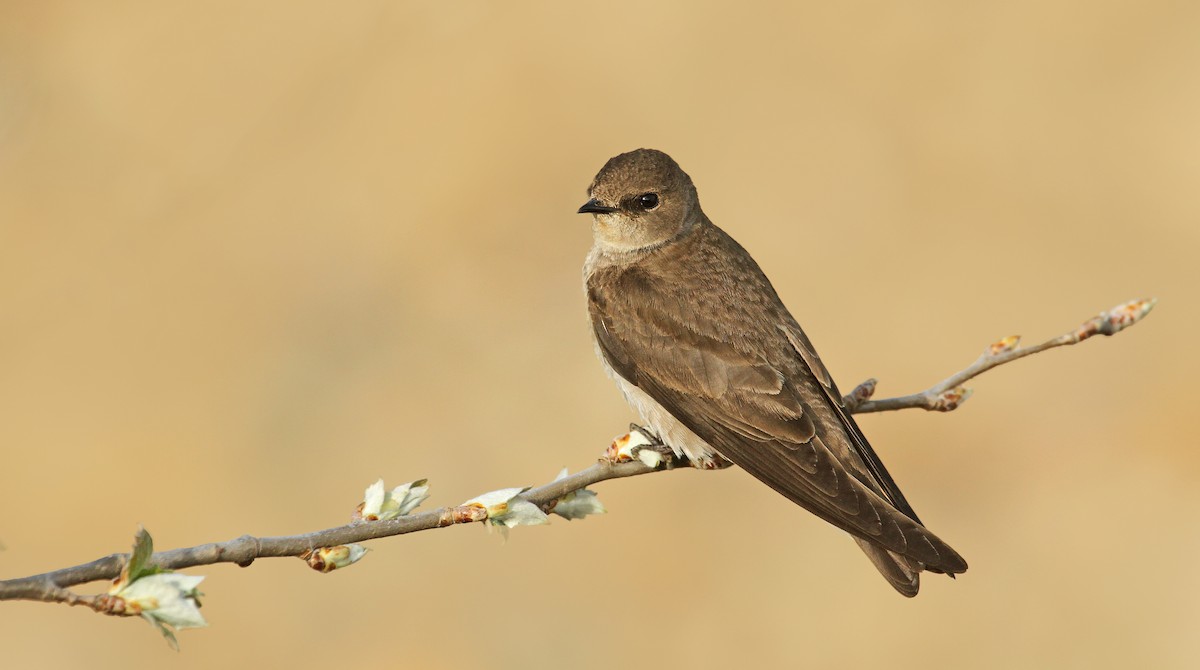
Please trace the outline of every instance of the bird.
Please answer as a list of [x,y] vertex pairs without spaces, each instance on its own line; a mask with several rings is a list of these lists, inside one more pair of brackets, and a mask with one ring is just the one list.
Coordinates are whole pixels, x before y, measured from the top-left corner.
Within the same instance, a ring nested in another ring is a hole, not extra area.
[[851,535],[885,579],[904,597],[918,594],[922,570],[954,576],[967,570],[966,560],[922,523],[844,405],[840,392],[810,341],[751,255],[703,213],[693,181],[667,153],[651,149],[638,149],[612,157],[596,175],[578,212],[592,215],[593,244],[584,264],[584,284],[595,349],[606,371],[655,436],[661,448],[703,470],[737,466],[809,512]]

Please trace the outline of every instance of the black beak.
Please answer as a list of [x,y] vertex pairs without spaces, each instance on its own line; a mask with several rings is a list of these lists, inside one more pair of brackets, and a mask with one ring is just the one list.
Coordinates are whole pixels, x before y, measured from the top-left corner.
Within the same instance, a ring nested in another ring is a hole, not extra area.
[[592,213],[594,214],[618,212],[620,208],[604,206],[596,199],[592,198],[579,208],[578,213]]

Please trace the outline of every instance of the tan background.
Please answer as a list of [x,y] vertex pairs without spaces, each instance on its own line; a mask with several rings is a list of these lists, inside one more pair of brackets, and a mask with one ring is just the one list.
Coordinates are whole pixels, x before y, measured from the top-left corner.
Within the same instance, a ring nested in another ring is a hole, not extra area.
[[139,521],[167,548],[254,534],[288,534],[342,523],[370,480],[432,479],[435,505],[456,503],[488,489],[545,482],[562,466],[586,467],[632,417],[592,356],[578,270],[590,241],[586,219],[574,213],[593,174],[610,155],[643,145],[668,150],[695,177],[708,213],[755,254],[845,387],[878,375],[881,395],[917,391],[970,361],[990,341],[1015,332],[1039,341],[1127,298],[1159,296],[1159,310],[1131,332],[1028,360],[982,377],[972,402],[949,416],[912,412],[863,418],[864,428],[925,520],[969,559],[972,569],[956,582],[931,576],[915,601],[896,596],[849,540],[736,471],[677,474],[602,484],[607,517],[517,531],[506,545],[477,526],[380,541],[363,565],[324,577],[289,559],[203,569],[209,630],[183,632],[179,657],[146,625],[33,602],[0,604],[6,667],[422,667],[431,668],[792,667],[1195,667],[1200,651],[1200,458],[1194,434],[1200,238],[1200,4],[1183,2],[799,3],[793,8],[707,3],[426,2],[422,3],[5,3],[0,6],[0,324],[0,574],[10,578],[125,550]]

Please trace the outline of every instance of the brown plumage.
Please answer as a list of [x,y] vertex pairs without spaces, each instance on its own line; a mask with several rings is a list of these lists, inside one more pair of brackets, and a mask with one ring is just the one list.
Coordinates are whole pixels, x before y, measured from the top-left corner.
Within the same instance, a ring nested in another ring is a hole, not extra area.
[[840,394],[814,348],[751,256],[703,214],[692,181],[667,154],[641,149],[612,158],[597,175],[581,213],[592,213],[595,242],[585,266],[585,283],[596,348],[607,370],[642,417],[667,445],[699,467],[722,467],[731,461],[799,505],[852,535],[883,575],[902,595],[916,595],[922,569],[953,575],[967,570],[965,561],[949,546],[924,527],[842,403]]

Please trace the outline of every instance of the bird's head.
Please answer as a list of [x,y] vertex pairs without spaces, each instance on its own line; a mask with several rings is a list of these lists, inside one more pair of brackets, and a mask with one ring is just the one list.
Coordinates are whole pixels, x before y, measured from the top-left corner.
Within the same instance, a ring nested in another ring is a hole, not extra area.
[[660,151],[649,149],[639,149],[612,157],[596,176],[588,190],[589,200],[577,211],[593,214],[593,231],[596,243],[614,250],[625,251],[657,246],[685,232],[702,216],[696,190],[690,178],[671,157]]

